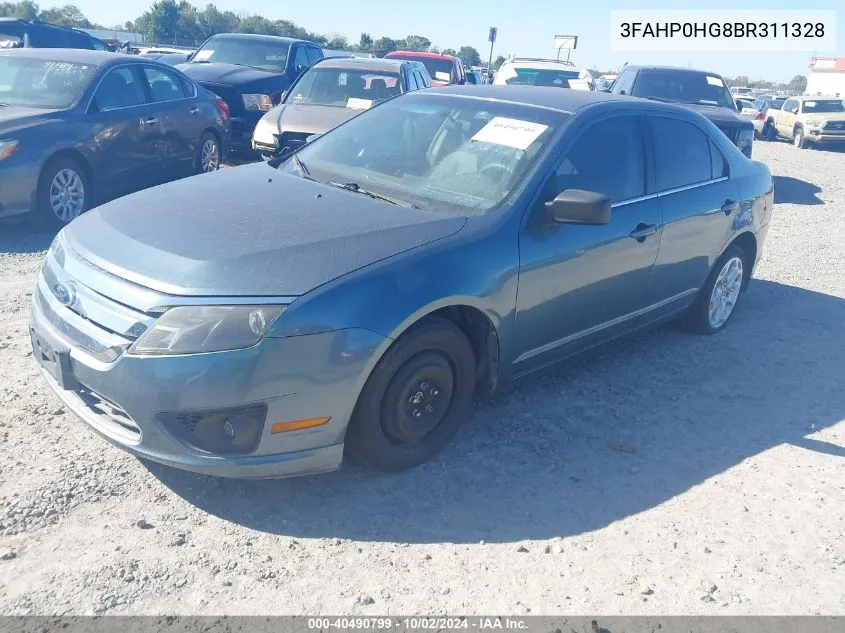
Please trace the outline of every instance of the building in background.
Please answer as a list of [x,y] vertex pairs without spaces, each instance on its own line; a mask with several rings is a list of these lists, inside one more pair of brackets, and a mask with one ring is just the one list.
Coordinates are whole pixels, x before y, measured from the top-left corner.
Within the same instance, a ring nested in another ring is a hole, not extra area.
[[845,57],[812,57],[809,66],[805,94],[815,96],[833,96],[845,98]]

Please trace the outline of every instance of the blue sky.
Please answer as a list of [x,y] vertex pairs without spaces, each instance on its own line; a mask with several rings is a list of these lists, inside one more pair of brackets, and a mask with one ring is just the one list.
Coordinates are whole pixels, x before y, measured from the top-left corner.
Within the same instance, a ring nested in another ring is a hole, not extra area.
[[[760,20],[765,21],[766,9],[802,9],[802,3],[783,0],[712,0],[705,5],[679,2],[642,0],[635,2],[596,0],[569,2],[558,0],[487,0],[483,1],[429,0],[250,0],[216,0],[216,6],[243,14],[259,14],[269,18],[288,19],[312,31],[330,34],[340,33],[355,41],[363,30],[375,37],[384,35],[397,38],[412,34],[424,35],[443,48],[470,45],[478,49],[484,59],[489,55],[488,27],[497,26],[500,33],[493,54],[553,57],[553,36],[557,33],[579,35],[578,49],[571,54],[576,64],[604,69],[617,67],[625,63],[656,63],[697,67],[730,76],[746,74],[755,79],[788,80],[795,75],[805,73],[812,53],[686,53],[673,56],[662,53],[614,53],[609,50],[610,10],[615,9],[760,9]],[[91,19],[110,26],[134,19],[150,6],[150,0],[71,0]],[[837,16],[838,55],[845,55],[845,10]],[[841,0],[818,0],[803,8],[836,9],[842,7]],[[43,0],[42,7],[66,3]],[[194,0],[194,4],[204,6],[208,0]]]

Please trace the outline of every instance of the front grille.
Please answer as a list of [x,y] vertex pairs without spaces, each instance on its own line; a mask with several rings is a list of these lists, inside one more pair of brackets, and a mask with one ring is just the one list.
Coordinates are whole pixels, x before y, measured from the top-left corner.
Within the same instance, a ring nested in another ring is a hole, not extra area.
[[295,151],[301,147],[307,142],[307,138],[312,135],[312,133],[306,132],[284,132],[277,137],[279,141],[278,146],[280,150],[280,154],[286,154]]
[[236,90],[230,86],[215,83],[199,82],[206,88],[224,100],[229,107],[230,115],[235,116],[239,116],[245,112],[244,104],[242,95]]
[[[58,246],[47,255],[33,295],[33,302],[53,328],[69,342],[75,346],[84,350],[99,361],[109,362],[116,360],[156,319],[158,315],[140,311],[108,297],[71,276],[65,268],[66,260],[71,257],[62,246]],[[75,266],[86,266],[75,260]]]
[[824,130],[829,131],[840,131],[845,132],[845,121],[827,121],[823,127]]
[[141,439],[141,430],[122,408],[83,386],[75,392],[77,396],[89,411],[96,416],[98,421],[114,435],[127,441],[136,442]]

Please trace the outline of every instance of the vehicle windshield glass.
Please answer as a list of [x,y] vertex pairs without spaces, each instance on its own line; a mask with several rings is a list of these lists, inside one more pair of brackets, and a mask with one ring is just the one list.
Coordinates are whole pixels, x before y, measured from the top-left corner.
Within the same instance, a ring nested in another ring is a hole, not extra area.
[[735,109],[734,99],[722,79],[714,75],[696,72],[656,71],[642,71],[638,74],[631,95],[641,97],[654,97],[681,103],[687,103],[710,104]]
[[294,155],[300,160],[289,160],[280,167],[284,171],[329,183],[353,183],[360,189],[391,198],[402,204],[443,212],[481,214],[498,206],[522,183],[531,166],[569,116],[565,113],[525,106],[484,100],[411,93],[401,98],[386,102],[318,138]]
[[318,66],[306,72],[293,88],[286,102],[293,104],[309,104],[367,109],[376,103],[397,95],[402,91],[398,73],[374,72],[366,70],[320,67]]
[[285,71],[290,44],[286,42],[275,43],[271,41],[251,39],[244,39],[225,37],[212,37],[198,50],[192,59],[191,63],[204,63],[211,62],[250,66],[268,71],[280,73]]
[[389,59],[397,59],[411,61],[417,61],[423,64],[428,71],[433,80],[452,82],[453,65],[451,60],[435,58],[426,58],[408,55],[391,55]]
[[840,113],[845,112],[845,104],[843,101],[835,100],[817,100],[813,101],[804,101],[803,113]]
[[0,56],[0,103],[19,106],[46,108],[65,108],[71,106],[77,99],[97,68],[95,65],[72,63],[39,59],[31,59],[19,56]]
[[508,85],[523,85],[546,86],[568,88],[570,87],[569,80],[575,79],[579,79],[579,70],[520,68],[515,68],[512,66],[507,66],[500,71],[498,79]]

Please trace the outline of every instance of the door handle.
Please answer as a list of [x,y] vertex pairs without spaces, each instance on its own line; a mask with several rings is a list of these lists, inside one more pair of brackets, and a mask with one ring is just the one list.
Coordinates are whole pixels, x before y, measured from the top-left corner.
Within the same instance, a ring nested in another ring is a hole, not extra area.
[[647,225],[643,223],[640,223],[635,230],[630,233],[630,237],[637,240],[639,242],[643,242],[647,237],[656,233],[658,229],[657,225]]
[[189,111],[190,114],[194,115],[198,115],[200,112],[200,110],[199,106],[193,106]]
[[146,118],[141,118],[140,122],[142,126],[149,126],[154,125],[158,123],[158,118],[156,117],[148,117]]
[[721,210],[726,214],[724,215],[729,215],[738,208],[739,205],[738,202],[729,199],[722,205]]

